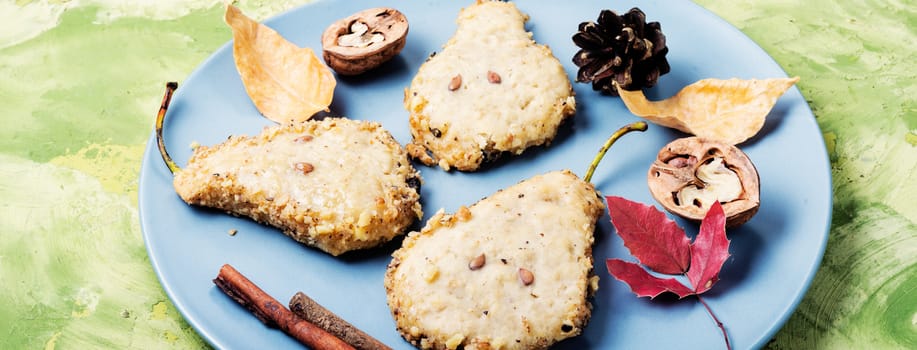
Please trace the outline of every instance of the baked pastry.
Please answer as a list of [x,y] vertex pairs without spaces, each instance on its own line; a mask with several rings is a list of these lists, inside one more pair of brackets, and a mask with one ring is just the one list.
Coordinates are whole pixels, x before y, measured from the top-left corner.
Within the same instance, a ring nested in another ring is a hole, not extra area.
[[537,44],[523,26],[528,17],[520,12],[512,2],[492,1],[479,1],[459,12],[456,33],[444,46],[442,51],[433,55],[420,67],[409,88],[405,90],[404,104],[410,115],[410,126],[413,139],[406,147],[410,156],[428,165],[437,165],[446,170],[453,168],[463,171],[475,171],[485,162],[506,153],[519,154],[529,147],[546,144],[552,141],[561,123],[575,113],[575,100],[571,84],[562,65],[547,46]]
[[412,166],[400,144],[379,123],[333,118],[267,128],[259,135],[254,137],[233,137],[214,147],[200,146],[195,150],[186,167],[175,174],[173,185],[180,197],[189,204],[217,208],[238,216],[244,216],[278,228],[297,241],[335,255],[349,251],[377,246],[403,234],[414,221],[423,217],[419,200],[420,175]]
[[557,171],[534,177],[497,192],[469,207],[463,207],[453,214],[436,213],[419,232],[410,232],[388,266],[384,282],[388,302],[398,330],[407,341],[422,349],[544,349],[563,339],[580,334],[591,316],[590,296],[597,290],[598,277],[593,274],[592,249],[596,219],[604,213],[604,204],[592,185],[568,171]]

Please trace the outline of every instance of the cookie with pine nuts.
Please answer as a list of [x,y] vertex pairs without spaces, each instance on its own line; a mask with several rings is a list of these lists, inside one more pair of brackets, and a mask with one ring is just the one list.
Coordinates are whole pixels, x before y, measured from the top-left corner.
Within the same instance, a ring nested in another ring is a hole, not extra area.
[[536,43],[524,27],[527,17],[512,2],[494,1],[480,1],[460,11],[457,21],[457,30],[440,52],[433,55],[420,67],[409,88],[405,90],[404,105],[408,111],[412,140],[406,147],[410,156],[429,166],[437,165],[446,170],[476,171],[484,164],[505,154],[518,155],[530,147],[549,144],[554,138],[561,124],[575,113],[576,105],[571,83],[562,65],[547,46]]
[[593,274],[592,248],[595,224],[606,208],[592,185],[568,171],[556,171],[534,177],[499,191],[469,207],[462,207],[452,214],[446,214],[441,210],[432,217],[421,230],[409,233],[387,268],[384,282],[389,306],[398,330],[407,341],[422,349],[544,349],[561,340],[580,334],[591,316],[591,297],[597,288],[599,278]]

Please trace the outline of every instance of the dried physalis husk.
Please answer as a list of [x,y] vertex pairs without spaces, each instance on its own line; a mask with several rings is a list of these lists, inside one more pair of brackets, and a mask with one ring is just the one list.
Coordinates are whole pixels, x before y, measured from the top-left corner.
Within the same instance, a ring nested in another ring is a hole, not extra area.
[[659,125],[677,129],[705,139],[718,141],[733,145],[741,143],[755,135],[762,127],[767,115],[781,95],[800,79],[798,77],[755,80],[728,79],[730,80],[708,79],[701,80],[684,88],[675,95],[662,101],[649,101],[641,91],[629,91],[618,89],[622,100],[632,113]]
[[278,123],[298,122],[308,120],[318,111],[327,110],[331,102],[336,81],[333,74],[318,58],[311,48],[301,48],[283,38],[280,34],[270,28],[247,17],[237,8],[228,4],[224,20],[233,30],[233,56],[244,86],[250,98],[262,115]]

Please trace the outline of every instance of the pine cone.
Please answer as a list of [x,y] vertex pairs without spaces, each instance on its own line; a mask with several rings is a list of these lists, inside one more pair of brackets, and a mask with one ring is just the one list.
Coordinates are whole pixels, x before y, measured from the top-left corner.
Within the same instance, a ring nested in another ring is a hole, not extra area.
[[584,22],[579,25],[579,30],[572,38],[575,44],[581,48],[572,59],[579,68],[576,82],[592,82],[593,90],[600,90],[604,93],[619,96],[613,82],[617,82],[620,87],[630,91],[654,86],[660,76],[669,72],[670,67],[665,57],[668,51],[664,35],[658,22],[645,23],[645,14],[637,7],[620,16],[610,10],[602,10],[596,22]]

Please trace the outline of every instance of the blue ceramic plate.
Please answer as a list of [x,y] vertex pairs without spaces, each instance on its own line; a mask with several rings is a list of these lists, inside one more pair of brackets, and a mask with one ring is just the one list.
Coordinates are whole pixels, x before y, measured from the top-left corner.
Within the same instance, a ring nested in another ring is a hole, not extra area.
[[[294,242],[277,230],[215,211],[185,205],[172,189],[172,176],[162,162],[152,137],[144,155],[139,188],[140,218],[149,256],[167,294],[184,316],[207,341],[219,348],[293,348],[299,344],[279,331],[267,328],[212,284],[222,264],[229,263],[283,303],[299,290],[395,349],[411,347],[398,334],[386,303],[382,275],[398,242],[373,250],[336,258]],[[832,195],[829,165],[821,133],[803,96],[795,86],[780,98],[759,135],[741,146],[760,171],[762,204],[755,218],[730,234],[732,257],[725,263],[719,283],[704,297],[727,327],[731,341],[737,349],[762,347],[781,327],[805,293],[821,260],[829,227]],[[731,25],[689,1],[636,1],[615,5],[602,1],[551,2],[543,1],[517,1],[517,6],[531,17],[527,25],[538,42],[548,44],[573,78],[577,71],[571,60],[577,49],[570,39],[581,21],[594,20],[604,7],[622,12],[638,5],[652,21],[659,21],[668,39],[672,72],[662,77],[658,85],[646,93],[652,100],[668,97],[686,85],[703,78],[780,78],[787,75],[763,50]],[[633,260],[605,215],[599,222],[594,252],[596,272],[602,279],[594,302],[593,316],[583,335],[560,343],[562,349],[724,348],[723,336],[696,298],[636,298],[624,284],[607,275],[605,259],[615,257]],[[479,173],[448,172],[418,165],[425,181],[421,196],[426,220],[441,207],[450,212],[533,175],[567,167],[582,176],[598,148],[615,129],[639,119],[628,112],[620,100],[593,92],[588,84],[575,84],[578,111],[573,122],[564,126],[553,144],[500,162]],[[410,141],[407,113],[402,106],[403,91],[423,61],[451,37],[458,10],[472,0],[396,2],[410,22],[409,41],[399,56],[376,71],[356,78],[339,78],[331,111],[350,118],[379,121],[403,144]],[[227,43],[180,85],[165,122],[165,141],[173,157],[181,166],[190,157],[190,143],[217,144],[231,135],[256,134],[270,122],[261,117],[248,98],[233,63],[231,48]],[[684,134],[650,124],[647,133],[626,135],[613,147],[592,180],[601,192],[655,205],[646,185],[646,172],[660,147]],[[265,21],[292,42],[320,50],[320,34],[329,23],[366,8],[394,4],[389,1],[319,1]],[[697,225],[680,222],[692,235]],[[231,229],[239,230],[234,237],[226,233]]]

